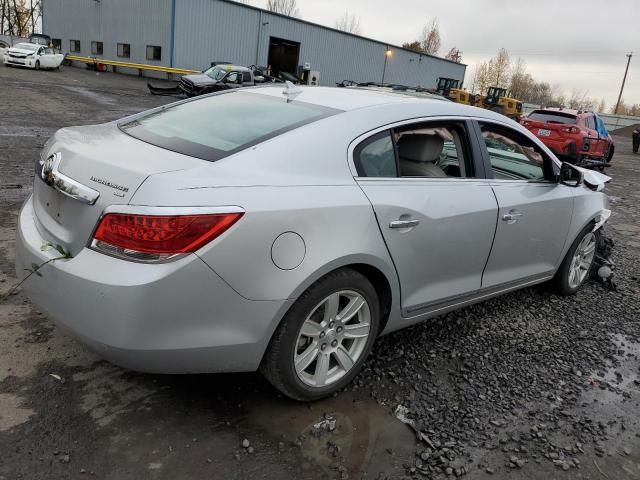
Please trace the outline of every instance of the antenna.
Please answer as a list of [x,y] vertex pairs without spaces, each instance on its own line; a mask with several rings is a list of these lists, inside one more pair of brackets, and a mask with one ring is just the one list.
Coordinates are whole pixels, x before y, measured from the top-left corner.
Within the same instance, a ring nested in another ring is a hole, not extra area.
[[285,89],[281,93],[287,97],[287,103],[288,103],[294,100],[297,96],[303,92],[303,90],[298,87],[292,83],[293,82],[287,80],[285,83]]

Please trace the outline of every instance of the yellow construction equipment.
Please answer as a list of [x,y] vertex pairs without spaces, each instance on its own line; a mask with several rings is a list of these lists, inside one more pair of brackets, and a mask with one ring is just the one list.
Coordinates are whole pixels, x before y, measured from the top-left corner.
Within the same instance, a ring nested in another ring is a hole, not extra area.
[[432,91],[441,95],[456,103],[470,105],[495,111],[513,119],[518,119],[522,113],[522,103],[516,99],[509,96],[506,89],[497,87],[490,87],[485,95],[471,93],[461,88],[459,80],[450,78],[438,78],[437,87]]
[[518,119],[522,114],[523,103],[518,100],[510,96],[506,89],[494,86],[489,88],[485,96],[477,95],[475,101],[475,106],[498,112],[512,119]]
[[469,105],[475,105],[475,100],[474,95],[461,88],[460,87],[460,81],[452,78],[438,78],[437,88],[433,91],[449,99],[454,102]]

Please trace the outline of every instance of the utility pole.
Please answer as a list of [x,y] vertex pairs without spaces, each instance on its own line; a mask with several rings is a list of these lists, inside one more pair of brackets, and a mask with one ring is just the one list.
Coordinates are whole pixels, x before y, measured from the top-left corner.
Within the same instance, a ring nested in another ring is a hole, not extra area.
[[628,59],[625,72],[618,99],[614,113],[615,114],[617,114],[622,97],[627,77],[631,59],[632,57],[632,53],[630,53],[626,55]]

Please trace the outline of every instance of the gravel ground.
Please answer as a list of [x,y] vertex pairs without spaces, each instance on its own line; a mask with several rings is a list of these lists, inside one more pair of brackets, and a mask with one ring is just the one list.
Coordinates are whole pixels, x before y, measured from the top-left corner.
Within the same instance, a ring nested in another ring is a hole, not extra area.
[[[112,479],[165,478],[176,479],[211,478],[365,478],[369,479],[424,478],[578,478],[611,479],[640,478],[640,325],[640,192],[640,156],[632,156],[629,138],[616,138],[617,154],[609,171],[614,180],[608,187],[614,213],[608,232],[615,240],[617,293],[590,282],[575,298],[561,298],[540,287],[513,293],[379,339],[363,373],[349,389],[334,398],[310,405],[291,402],[277,395],[258,374],[181,376],[152,376],[126,371],[98,359],[36,311],[19,291],[0,307],[0,479],[97,478]],[[20,204],[30,192],[34,158],[48,136],[61,126],[103,122],[169,101],[147,95],[143,79],[67,68],[55,73],[0,68],[3,91],[13,92],[0,105],[0,296],[16,282],[13,266],[15,223]],[[399,405],[414,427],[409,427],[393,416]]]

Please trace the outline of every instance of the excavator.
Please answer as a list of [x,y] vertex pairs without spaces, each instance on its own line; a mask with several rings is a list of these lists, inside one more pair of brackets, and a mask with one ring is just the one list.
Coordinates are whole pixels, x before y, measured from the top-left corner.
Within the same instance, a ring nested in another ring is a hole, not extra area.
[[495,111],[516,120],[522,115],[522,103],[516,99],[509,96],[506,89],[494,86],[489,88],[486,95],[474,94],[460,88],[460,81],[452,78],[438,78],[437,86],[432,93],[437,93],[457,103],[479,107]]

